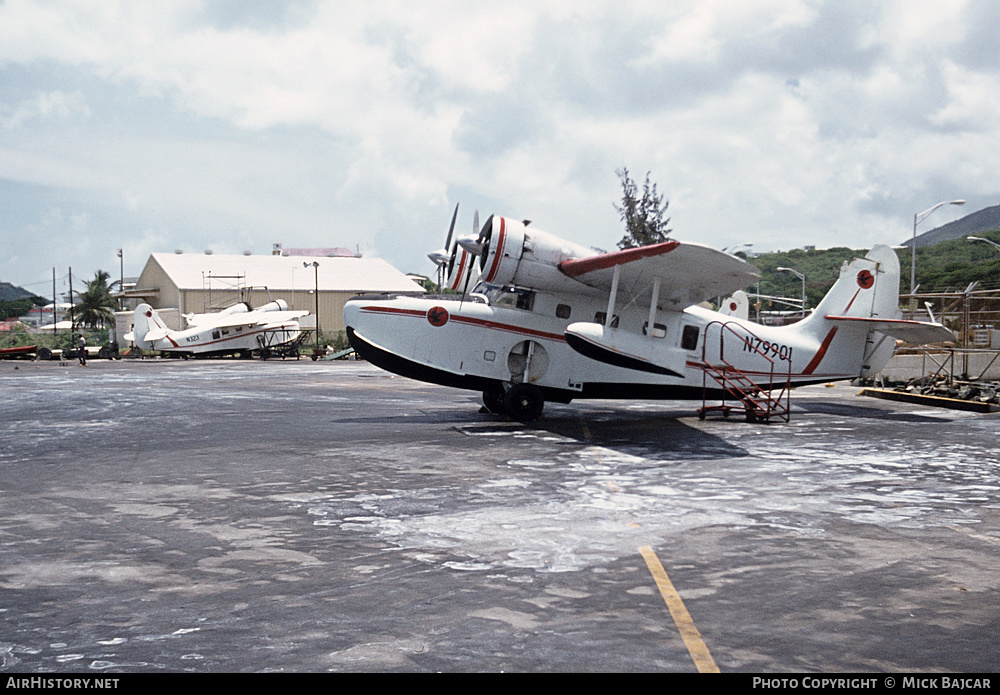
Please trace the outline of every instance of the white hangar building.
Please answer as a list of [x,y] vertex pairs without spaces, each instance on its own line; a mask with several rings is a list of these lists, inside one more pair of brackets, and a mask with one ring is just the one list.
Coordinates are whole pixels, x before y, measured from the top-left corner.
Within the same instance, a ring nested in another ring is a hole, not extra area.
[[343,307],[347,300],[359,293],[423,293],[424,289],[383,259],[336,256],[191,254],[155,253],[149,257],[133,289],[126,293],[128,297],[143,301],[157,309],[178,308],[180,314],[216,311],[244,300],[255,307],[277,299],[284,299],[292,310],[308,310],[311,314],[300,321],[303,328],[313,328],[318,294],[320,328],[324,335],[344,330]]

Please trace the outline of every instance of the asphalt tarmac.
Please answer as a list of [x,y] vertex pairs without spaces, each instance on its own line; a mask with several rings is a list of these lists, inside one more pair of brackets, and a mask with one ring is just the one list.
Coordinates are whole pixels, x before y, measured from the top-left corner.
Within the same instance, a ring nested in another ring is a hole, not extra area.
[[[997,451],[998,416],[869,399],[845,383],[795,390],[791,423],[761,424],[694,415],[699,402],[585,402],[547,405],[544,419],[527,426],[479,412],[479,395],[410,381],[358,362],[196,360],[90,361],[88,365],[0,362],[0,671],[12,673],[419,671],[439,672],[695,672],[713,665],[724,673],[989,672],[1000,670],[1000,455]],[[670,585],[681,598],[690,626],[667,607]],[[685,639],[694,628],[711,665]],[[661,563],[667,588],[647,560]]]

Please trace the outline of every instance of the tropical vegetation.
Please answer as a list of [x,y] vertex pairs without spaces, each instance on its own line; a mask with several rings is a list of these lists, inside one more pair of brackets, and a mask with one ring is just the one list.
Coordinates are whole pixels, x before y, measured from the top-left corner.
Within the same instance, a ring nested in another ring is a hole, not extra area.
[[78,325],[91,328],[102,328],[114,323],[114,313],[118,306],[117,301],[111,297],[108,282],[110,276],[108,272],[99,269],[95,274],[94,278],[87,282],[87,288],[80,293],[78,301],[74,306],[75,321]]
[[650,182],[650,173],[647,172],[641,197],[636,183],[631,177],[627,168],[616,169],[623,191],[621,204],[614,205],[625,225],[626,233],[617,245],[619,249],[631,248],[659,243],[667,240],[671,230],[667,227],[670,218],[663,219],[669,205],[662,195],[658,195],[656,185]]
[[[976,242],[962,238],[939,243],[933,246],[918,247],[916,259],[918,293],[962,292],[973,282],[978,282],[977,289],[1000,289],[1000,251],[984,242]],[[761,270],[760,294],[764,295],[797,298],[802,294],[802,279],[790,272],[776,270],[780,267],[792,268],[805,276],[807,307],[814,307],[837,280],[842,263],[866,254],[867,249],[851,249],[844,246],[821,250],[795,250],[763,254],[747,259]],[[897,249],[901,270],[900,292],[905,294],[910,290],[911,251],[905,246]],[[1000,244],[1000,230],[977,235]],[[766,301],[762,308],[782,309],[779,305],[768,307]]]

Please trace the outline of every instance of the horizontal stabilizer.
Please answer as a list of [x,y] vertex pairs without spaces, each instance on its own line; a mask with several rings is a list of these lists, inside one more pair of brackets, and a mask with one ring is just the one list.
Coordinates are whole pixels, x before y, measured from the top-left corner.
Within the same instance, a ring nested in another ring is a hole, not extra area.
[[142,338],[142,340],[149,343],[153,343],[165,337],[168,333],[170,329],[162,328],[155,328],[148,331]]
[[952,341],[956,338],[952,332],[941,324],[898,319],[894,320],[873,318],[846,316],[834,316],[828,315],[824,318],[830,321],[864,325],[870,330],[874,330],[913,344],[922,344]]

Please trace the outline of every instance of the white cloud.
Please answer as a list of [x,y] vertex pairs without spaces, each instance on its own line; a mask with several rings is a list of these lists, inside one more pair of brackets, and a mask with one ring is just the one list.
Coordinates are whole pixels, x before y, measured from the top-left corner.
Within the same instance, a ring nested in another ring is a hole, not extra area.
[[[911,212],[944,198],[969,197],[968,212],[996,202],[1000,184],[988,158],[999,142],[997,62],[981,56],[988,41],[980,25],[992,10],[980,2],[872,3],[849,0],[692,0],[681,3],[540,2],[503,4],[305,1],[291,4],[121,1],[5,0],[0,11],[0,185],[30,187],[31,194],[0,214],[0,234],[17,238],[54,204],[67,215],[84,215],[112,246],[191,248],[255,245],[265,252],[274,240],[301,246],[346,245],[382,255],[405,270],[429,270],[423,254],[440,245],[456,196],[467,219],[474,209],[531,218],[543,229],[609,248],[622,234],[612,204],[620,194],[614,169],[626,165],[639,177],[648,170],[668,200],[676,235],[720,246],[752,241],[760,247],[894,242],[905,236]],[[38,244],[39,269],[63,262],[73,250]]]
[[948,103],[930,115],[929,119],[932,124],[953,128],[959,128],[983,132],[995,132],[1000,129],[1000,76],[970,70],[947,60],[943,66],[943,75],[948,94]]
[[718,60],[723,49],[732,41],[752,40],[766,42],[774,39],[775,34],[788,29],[806,26],[816,19],[815,3],[802,0],[760,0],[750,3],[739,0],[699,0],[681,4],[669,3],[665,8],[665,25],[663,34],[652,46],[649,54],[636,62],[637,66],[646,66],[660,61],[675,62],[710,63]]
[[90,116],[90,110],[83,95],[78,91],[70,94],[60,91],[40,92],[30,99],[23,100],[12,106],[0,103],[0,128],[13,129],[24,127],[34,120],[63,121],[75,118],[86,118]]

